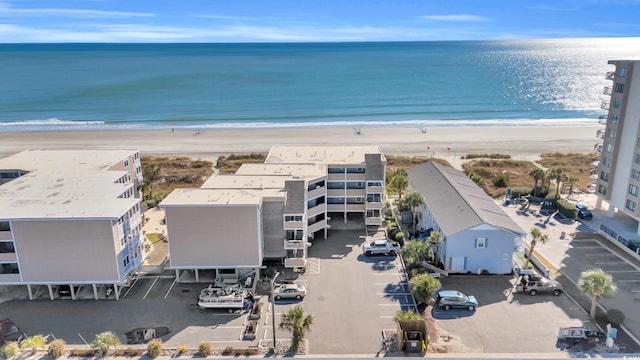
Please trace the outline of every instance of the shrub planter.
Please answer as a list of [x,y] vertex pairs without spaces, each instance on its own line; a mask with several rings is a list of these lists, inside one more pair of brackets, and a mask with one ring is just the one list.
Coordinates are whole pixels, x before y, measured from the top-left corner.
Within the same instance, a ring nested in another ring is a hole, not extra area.
[[249,322],[245,328],[245,330],[243,338],[245,340],[255,340],[258,326],[258,322],[253,320],[251,321],[249,321]]
[[249,315],[249,319],[252,320],[256,320],[260,319],[261,313],[262,303],[258,302],[256,302],[253,306],[253,307]]

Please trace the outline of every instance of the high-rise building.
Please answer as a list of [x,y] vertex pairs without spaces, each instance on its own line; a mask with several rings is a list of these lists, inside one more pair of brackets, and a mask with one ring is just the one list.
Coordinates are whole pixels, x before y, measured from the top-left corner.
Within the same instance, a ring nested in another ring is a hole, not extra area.
[[[601,108],[608,111],[607,117],[602,119],[601,123],[606,123],[606,129],[597,131],[597,136],[603,140],[595,145],[594,149],[602,153],[598,167],[599,172],[596,191],[598,196],[597,209],[602,208],[602,200],[609,202],[609,216],[613,217],[616,208],[634,219],[640,220],[639,206],[640,202],[639,194],[640,182],[640,61],[614,60],[608,63],[615,66],[615,70],[607,73],[605,77],[613,82],[604,89],[604,94],[610,95],[610,99],[602,101]],[[640,235],[640,225],[637,230]],[[639,68],[634,72],[635,67]]]

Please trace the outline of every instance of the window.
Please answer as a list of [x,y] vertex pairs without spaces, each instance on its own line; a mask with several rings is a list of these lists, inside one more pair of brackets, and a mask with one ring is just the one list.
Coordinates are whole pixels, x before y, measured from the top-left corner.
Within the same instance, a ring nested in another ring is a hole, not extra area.
[[367,184],[367,186],[372,187],[379,187],[383,186],[381,181],[368,181]]
[[618,93],[623,93],[624,91],[624,84],[622,83],[616,83],[615,85],[615,89],[614,91]]
[[328,173],[344,173],[345,171],[345,169],[343,168],[329,168],[328,171]]
[[625,68],[619,68],[618,71],[618,76],[621,77],[626,77],[627,69]]
[[454,271],[460,271],[465,269],[466,258],[464,257],[452,257],[451,260],[451,265],[450,269]]
[[635,211],[636,209],[636,204],[635,202],[631,200],[627,200],[626,203],[626,208],[632,211]]
[[345,198],[343,197],[328,197],[327,199],[327,203],[330,204],[344,204],[345,202]]
[[487,243],[486,238],[476,238],[476,242],[475,247],[478,248],[486,248]]
[[599,185],[598,186],[598,190],[597,188],[598,193],[600,193],[602,195],[606,195],[607,191],[607,190],[606,186],[605,186],[601,184]]
[[638,187],[632,184],[630,184],[629,187],[629,194],[630,194],[637,197],[638,195]]
[[129,265],[130,261],[128,254],[123,260],[123,264],[125,268]]
[[636,180],[640,180],[640,171],[633,169],[631,171],[631,178]]
[[366,213],[366,217],[374,217],[379,218],[381,215],[380,210],[367,210]]
[[0,253],[15,253],[14,245],[13,242],[9,241],[7,242],[0,242]]
[[327,187],[329,189],[344,189],[345,187],[345,182],[328,182]]
[[361,204],[363,203],[363,199],[362,197],[358,197],[352,198],[354,197],[351,197],[347,198],[347,204]]
[[616,114],[612,115],[611,114],[610,123],[615,124],[618,122],[618,115]]
[[4,264],[0,264],[0,274],[19,274],[19,270],[18,265],[17,263],[2,263]]
[[610,128],[608,131],[608,137],[611,138],[615,138],[616,134],[616,129]]
[[608,174],[609,173],[602,171],[600,173],[600,179],[604,181],[608,181]]
[[612,143],[608,143],[606,146],[606,151],[610,153],[611,153],[613,149],[613,145]]
[[640,154],[638,153],[636,153],[635,156],[635,162],[636,164],[640,164]]
[[125,169],[127,169],[129,166],[129,162],[128,160],[124,160],[123,164]]
[[285,216],[285,221],[302,221],[302,216],[300,215],[289,215]]
[[602,163],[605,167],[610,168],[611,163],[611,159],[607,157],[602,157]]
[[614,108],[620,108],[621,104],[621,99],[617,98],[615,100],[614,98],[613,104]]
[[11,231],[10,221],[0,221],[0,231]]
[[382,198],[381,194],[368,194],[367,197],[367,202],[372,203],[378,203],[382,202]]

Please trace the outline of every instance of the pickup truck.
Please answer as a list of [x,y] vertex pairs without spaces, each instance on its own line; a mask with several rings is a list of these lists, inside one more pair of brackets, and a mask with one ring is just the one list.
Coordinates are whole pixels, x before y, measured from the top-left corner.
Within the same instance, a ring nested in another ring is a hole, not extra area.
[[374,255],[396,255],[400,250],[400,244],[397,242],[386,240],[377,240],[365,245],[363,250],[365,254],[369,256]]

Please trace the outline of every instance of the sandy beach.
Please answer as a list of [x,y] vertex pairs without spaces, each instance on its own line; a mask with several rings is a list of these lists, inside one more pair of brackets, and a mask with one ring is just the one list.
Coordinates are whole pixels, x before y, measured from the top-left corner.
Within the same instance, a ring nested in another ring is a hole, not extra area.
[[378,144],[385,154],[434,156],[448,159],[455,164],[461,155],[472,153],[504,153],[520,159],[534,159],[545,152],[593,152],[593,146],[597,141],[595,135],[597,127],[440,127],[428,128],[425,132],[416,128],[362,128],[359,135],[351,128],[261,129],[255,130],[202,130],[198,133],[186,130],[120,130],[28,132],[9,132],[0,134],[0,156],[4,157],[24,150],[45,149],[139,149],[142,155],[173,156],[185,156],[213,160],[219,156],[234,153],[267,152],[272,145],[365,145]]

